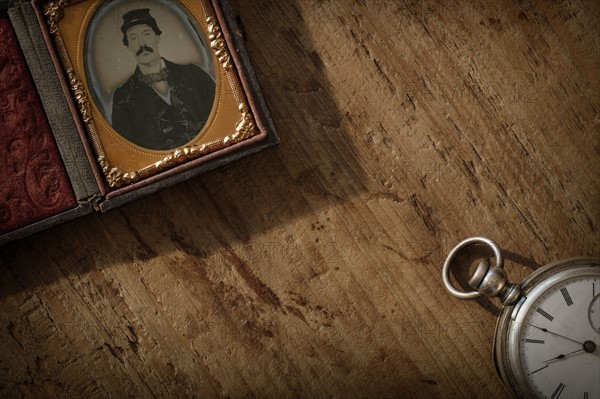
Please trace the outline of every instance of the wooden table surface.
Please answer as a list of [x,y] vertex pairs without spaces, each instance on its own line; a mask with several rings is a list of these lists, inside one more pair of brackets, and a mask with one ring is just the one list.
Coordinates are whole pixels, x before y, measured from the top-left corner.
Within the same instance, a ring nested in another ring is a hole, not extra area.
[[491,354],[498,302],[456,300],[443,289],[440,272],[445,256],[456,243],[470,235],[489,235],[505,250],[507,272],[516,282],[539,266],[562,258],[599,254],[600,1],[446,2],[420,1],[237,1],[233,4],[244,22],[248,49],[282,141],[279,146],[108,213],[86,217],[0,248],[0,397],[91,397],[422,398],[502,398],[508,395],[496,375]]

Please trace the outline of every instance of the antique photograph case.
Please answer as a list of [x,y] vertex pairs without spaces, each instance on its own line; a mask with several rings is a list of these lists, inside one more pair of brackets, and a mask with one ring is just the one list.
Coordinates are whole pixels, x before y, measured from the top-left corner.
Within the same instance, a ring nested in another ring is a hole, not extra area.
[[44,13],[72,91],[101,169],[110,190],[131,184],[182,163],[235,145],[259,134],[238,75],[211,4],[205,0],[190,1],[142,0],[137,1],[115,0],[109,1],[74,0],[45,3]]
[[114,0],[110,1],[92,0],[0,0],[0,29],[5,40],[0,42],[1,85],[5,90],[0,99],[0,126],[6,134],[0,135],[0,163],[8,167],[0,168],[0,245],[94,212],[106,212],[278,144],[277,133],[247,50],[241,20],[227,0]]

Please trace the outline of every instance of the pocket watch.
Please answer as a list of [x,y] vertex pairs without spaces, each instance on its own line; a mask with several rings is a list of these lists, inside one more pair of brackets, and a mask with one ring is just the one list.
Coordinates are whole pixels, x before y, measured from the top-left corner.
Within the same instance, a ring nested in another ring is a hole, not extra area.
[[[497,322],[493,350],[494,363],[499,376],[507,388],[518,398],[548,398],[555,399],[578,398],[585,399],[600,398],[600,258],[573,258],[552,263],[538,269],[518,284],[509,283],[504,269],[501,250],[495,242],[486,237],[473,237],[460,242],[449,254],[443,266],[442,277],[446,289],[454,296],[461,299],[473,299],[481,296],[499,297],[504,306]],[[451,262],[462,249],[473,244],[485,245],[494,251],[495,264],[491,265],[485,260],[480,261],[468,284],[474,291],[464,292],[455,288],[450,279]]]

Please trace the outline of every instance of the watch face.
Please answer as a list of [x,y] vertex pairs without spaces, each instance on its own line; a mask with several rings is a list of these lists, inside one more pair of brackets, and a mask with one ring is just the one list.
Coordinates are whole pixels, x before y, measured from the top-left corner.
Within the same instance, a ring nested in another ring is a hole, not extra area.
[[528,396],[534,395],[538,397],[557,399],[562,398],[600,398],[600,306],[600,276],[597,268],[587,268],[573,269],[554,275],[527,292],[524,300],[513,323],[509,340],[514,345],[513,360],[520,369],[517,378],[521,383],[527,385],[524,389]]

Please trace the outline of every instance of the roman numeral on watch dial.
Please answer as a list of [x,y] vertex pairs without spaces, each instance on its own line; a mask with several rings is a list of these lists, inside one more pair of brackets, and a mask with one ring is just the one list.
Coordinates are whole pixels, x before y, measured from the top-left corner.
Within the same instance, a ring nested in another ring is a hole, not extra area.
[[565,387],[565,385],[561,382],[557,387],[553,394],[551,396],[552,399],[558,399],[560,396]]
[[560,289],[560,290],[565,301],[568,306],[574,305],[573,304],[573,302],[568,291],[566,287],[564,287]]
[[549,321],[553,321],[554,317],[547,313],[547,312],[540,308],[537,308],[536,311],[543,316],[549,320]]
[[526,339],[525,342],[530,343],[544,344],[545,342],[544,340],[530,339]]

